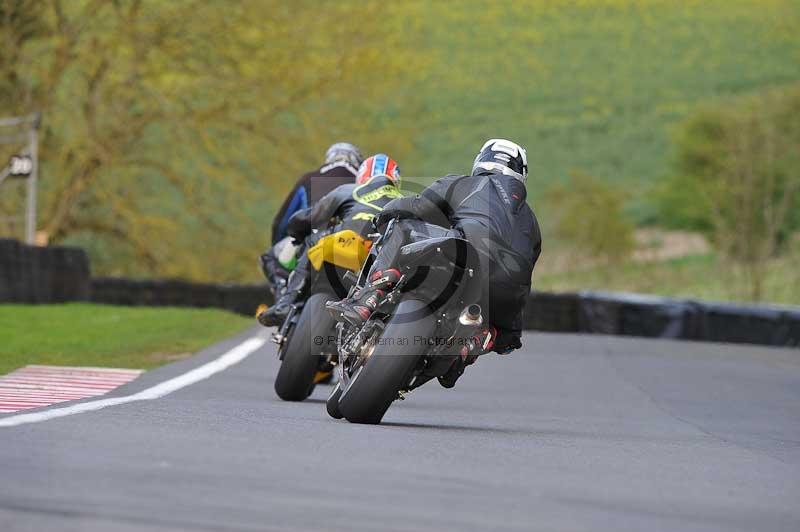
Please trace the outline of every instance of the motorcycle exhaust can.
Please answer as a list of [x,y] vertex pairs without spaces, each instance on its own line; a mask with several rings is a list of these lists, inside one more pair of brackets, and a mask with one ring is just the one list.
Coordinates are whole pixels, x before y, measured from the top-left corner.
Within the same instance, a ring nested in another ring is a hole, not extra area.
[[461,325],[468,326],[477,327],[483,324],[482,310],[479,304],[471,304],[462,310],[458,320]]

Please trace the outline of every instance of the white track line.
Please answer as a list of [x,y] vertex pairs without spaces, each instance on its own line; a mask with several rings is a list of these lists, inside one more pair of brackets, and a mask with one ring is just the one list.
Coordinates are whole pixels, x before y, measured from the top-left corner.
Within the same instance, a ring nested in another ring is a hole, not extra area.
[[15,415],[0,419],[0,428],[40,422],[56,418],[98,410],[111,406],[133,402],[160,398],[178,390],[206,379],[240,362],[265,344],[266,340],[260,337],[251,337],[214,360],[178,376],[137,393],[127,396],[95,400],[64,407],[51,409],[38,412]]

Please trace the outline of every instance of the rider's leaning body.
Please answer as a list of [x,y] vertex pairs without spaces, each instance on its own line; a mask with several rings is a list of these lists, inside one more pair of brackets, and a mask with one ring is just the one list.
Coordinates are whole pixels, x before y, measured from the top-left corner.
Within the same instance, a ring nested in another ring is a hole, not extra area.
[[338,142],[330,146],[325,154],[324,165],[301,176],[284,200],[273,220],[271,242],[267,250],[259,257],[262,271],[269,282],[274,295],[278,296],[284,291],[289,276],[297,259],[297,250],[287,235],[288,224],[292,215],[313,205],[326,194],[345,182],[353,182],[363,157],[357,146],[346,142]]
[[309,236],[314,229],[324,229],[333,218],[341,221],[335,226],[335,231],[351,230],[365,237],[372,229],[372,223],[374,216],[380,213],[384,206],[394,199],[401,197],[400,189],[386,176],[375,176],[365,183],[341,185],[325,196],[312,207],[297,212],[290,218],[287,230],[288,235],[299,241]]
[[[272,245],[288,235],[288,222],[294,214],[313,205],[320,197],[314,197],[312,190],[312,181],[337,183],[337,178],[355,178],[358,168],[364,160],[358,148],[350,143],[340,142],[330,146],[326,152],[324,164],[319,168],[307,173],[300,177],[284,200],[274,217],[272,227]],[[335,189],[336,184],[328,188],[325,193]]]
[[[491,343],[482,343],[498,353],[507,353],[521,346],[522,313],[531,288],[532,271],[541,251],[541,235],[537,219],[526,201],[527,158],[523,147],[503,139],[492,139],[486,142],[476,158],[471,175],[449,175],[436,181],[417,196],[395,199],[377,216],[376,225],[383,226],[392,218],[414,217],[450,229],[455,236],[468,240],[477,249],[481,262],[481,274],[485,281],[482,286],[482,304],[487,320],[495,329],[491,334]],[[396,266],[399,250],[405,242],[400,231],[387,234],[370,272],[369,279],[375,281],[351,298],[328,304],[328,309],[335,318],[357,325],[366,320],[400,276]],[[455,383],[455,379],[441,383],[448,387]]]
[[[341,185],[324,196],[311,207],[299,211],[292,215],[287,224],[287,233],[298,242],[303,242],[306,250],[311,248],[321,239],[330,234],[349,230],[364,238],[372,229],[374,217],[391,201],[401,197],[399,168],[396,162],[384,154],[378,154],[365,160],[360,167],[356,176],[356,183]],[[312,274],[307,253],[303,253],[289,278],[286,292],[271,308],[259,316],[259,322],[266,326],[280,325],[288,313],[290,307],[302,294],[309,278]]]

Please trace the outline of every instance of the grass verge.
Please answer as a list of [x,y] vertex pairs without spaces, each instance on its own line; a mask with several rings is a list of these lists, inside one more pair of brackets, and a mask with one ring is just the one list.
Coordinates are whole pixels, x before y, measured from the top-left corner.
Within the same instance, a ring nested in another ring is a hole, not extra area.
[[81,303],[53,305],[28,305],[6,304],[0,306],[0,375],[28,364],[40,364],[94,366],[149,369],[180,358],[241,331],[253,321],[223,310],[209,309],[127,307]]
[[[686,256],[662,261],[632,262],[611,266],[603,266],[567,271],[534,273],[533,288],[544,291],[577,291],[581,290],[620,291],[718,301],[749,302],[748,287],[745,277],[711,253]],[[800,256],[794,255],[771,261],[765,280],[762,302],[783,304],[800,305],[800,270],[796,267]]]

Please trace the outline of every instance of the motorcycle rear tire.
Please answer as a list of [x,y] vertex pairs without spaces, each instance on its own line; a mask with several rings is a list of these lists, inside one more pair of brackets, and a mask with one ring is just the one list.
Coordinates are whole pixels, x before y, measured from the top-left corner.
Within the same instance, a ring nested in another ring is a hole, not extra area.
[[315,386],[314,379],[321,362],[320,356],[326,344],[331,341],[334,328],[334,321],[325,309],[326,302],[330,299],[336,299],[332,295],[324,293],[312,294],[305,304],[297,322],[289,338],[274,385],[275,392],[282,399],[286,401],[302,401],[311,395]]
[[424,310],[425,303],[416,299],[403,300],[397,307],[394,316],[388,323],[375,350],[342,392],[338,405],[340,413],[350,422],[365,424],[379,424],[392,402],[398,397],[398,393],[408,382],[415,367],[428,348],[426,341],[436,330],[436,316],[424,311],[425,316],[412,322],[408,322],[409,315]]

